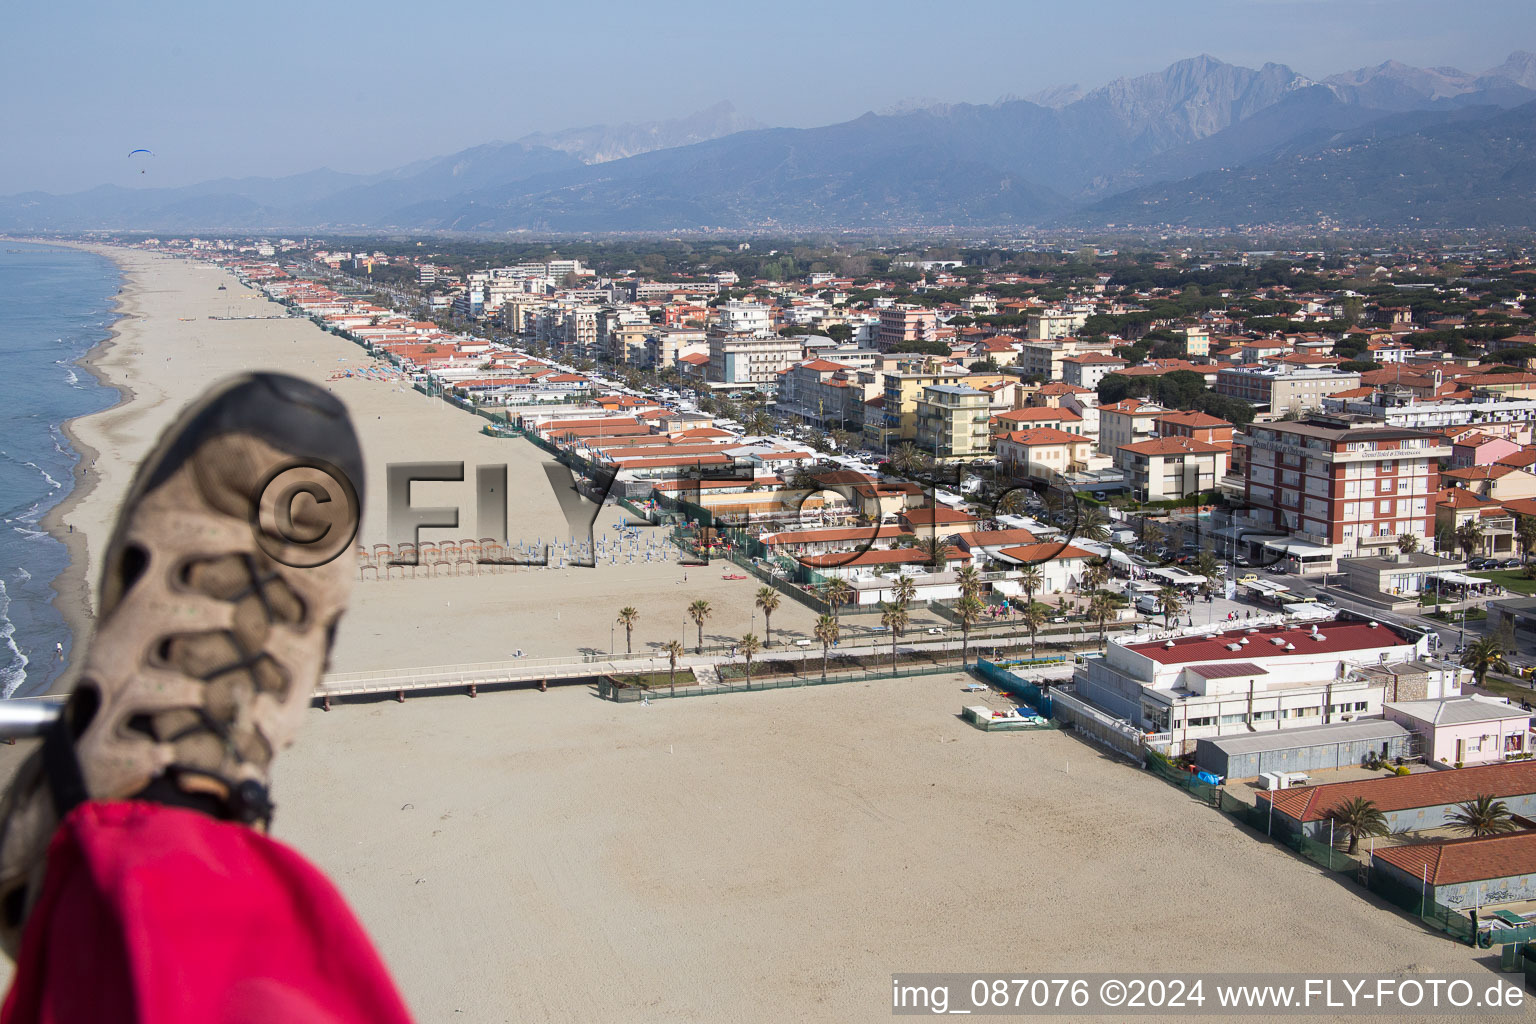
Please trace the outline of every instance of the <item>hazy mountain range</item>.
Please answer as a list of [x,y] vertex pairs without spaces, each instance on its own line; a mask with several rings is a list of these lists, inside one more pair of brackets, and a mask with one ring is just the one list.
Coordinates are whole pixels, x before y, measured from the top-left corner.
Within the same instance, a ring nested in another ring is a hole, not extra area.
[[1228,226],[1330,222],[1367,227],[1536,227],[1536,55],[1518,51],[1501,65],[1478,74],[1390,62],[1313,81],[1278,63],[1251,70],[1202,56],[1086,92],[1073,85],[993,104],[907,106],[809,130],[762,127],[724,103],[685,118],[634,125],[595,126],[489,144],[368,177],[323,170],[282,178],[221,180],[175,189],[99,188],[63,197],[33,192],[0,199],[0,230],[145,229],[161,231],[361,231],[562,232],[1032,226]]

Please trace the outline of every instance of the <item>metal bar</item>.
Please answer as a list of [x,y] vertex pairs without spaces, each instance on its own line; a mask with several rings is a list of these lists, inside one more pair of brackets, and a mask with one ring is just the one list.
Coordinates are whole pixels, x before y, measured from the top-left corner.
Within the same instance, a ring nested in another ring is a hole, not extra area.
[[64,700],[40,700],[36,701],[2,700],[0,704],[0,740],[10,740],[40,736],[56,721],[64,706]]

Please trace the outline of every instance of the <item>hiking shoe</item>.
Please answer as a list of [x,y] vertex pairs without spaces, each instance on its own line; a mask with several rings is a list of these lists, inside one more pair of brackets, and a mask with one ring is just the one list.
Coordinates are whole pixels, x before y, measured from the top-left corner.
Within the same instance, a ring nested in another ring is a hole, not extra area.
[[105,552],[96,626],[81,673],[57,724],[22,766],[0,806],[0,945],[14,956],[27,914],[38,896],[48,842],[62,817],[84,800],[142,799],[188,807],[262,828],[270,825],[269,770],[276,752],[292,741],[321,673],[350,587],[363,481],[361,451],[343,404],[320,387],[293,377],[255,373],[224,384],[193,405],[167,430],[134,479]]

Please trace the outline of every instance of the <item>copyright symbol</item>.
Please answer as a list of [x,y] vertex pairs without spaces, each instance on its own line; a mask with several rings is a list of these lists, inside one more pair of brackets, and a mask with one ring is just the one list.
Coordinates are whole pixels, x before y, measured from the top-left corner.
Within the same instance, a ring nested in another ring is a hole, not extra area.
[[1119,1006],[1125,1001],[1127,993],[1126,986],[1122,981],[1111,979],[1101,985],[1099,994],[1101,1000],[1106,1006],[1113,1007]]
[[348,550],[360,526],[360,503],[356,489],[346,474],[324,460],[289,461],[273,470],[257,490],[251,509],[251,525],[257,545],[273,560],[293,568],[313,568],[329,563]]

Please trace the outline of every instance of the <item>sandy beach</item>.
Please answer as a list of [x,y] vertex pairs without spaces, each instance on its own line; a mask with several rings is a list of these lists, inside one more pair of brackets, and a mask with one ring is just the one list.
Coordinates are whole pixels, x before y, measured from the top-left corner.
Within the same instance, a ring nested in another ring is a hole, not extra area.
[[[73,626],[87,620],[101,549],[138,461],[177,412],[212,382],[251,369],[279,369],[325,384],[347,403],[362,439],[368,474],[360,542],[369,547],[386,539],[384,508],[386,465],[396,461],[461,461],[471,482],[475,465],[507,464],[511,539],[547,540],[570,532],[543,472],[546,454],[522,439],[493,438],[480,432],[485,421],[409,389],[409,384],[362,378],[328,379],[339,370],[374,365],[362,349],[303,320],[209,320],[210,316],[270,316],[284,310],[217,267],[129,250],[103,250],[119,262],[127,276],[120,320],[112,340],[91,355],[92,368],[131,397],[115,408],[71,424],[70,435],[85,454],[76,490],[48,523],[71,546],[76,562],[60,585],[61,605]],[[705,624],[705,641],[726,642],[753,629],[762,637],[762,614],[751,611],[755,580],[724,580],[725,570],[640,560],[590,568],[498,570],[471,577],[370,580],[359,584],[332,659],[336,671],[504,660],[520,649],[531,658],[625,649],[623,629],[611,630],[618,608],[632,604],[642,613],[633,639],[637,653],[677,638],[692,646],[697,634],[685,608],[703,597],[717,610]],[[412,497],[418,505],[459,505],[462,530],[423,530],[423,540],[475,538],[472,483],[418,483]],[[775,638],[808,637],[815,617],[804,606],[785,600],[773,620]],[[627,514],[611,505],[599,517],[594,531],[614,533]]]
[[[839,1021],[888,1019],[891,974],[912,971],[1480,971],[1476,952],[1430,932],[1144,773],[1061,733],[984,734],[959,721],[961,676],[930,677],[615,706],[580,688],[347,705],[313,713],[298,745],[277,762],[275,832],[329,872],[373,935],[420,1021]],[[66,611],[84,621],[102,545],[138,460],[180,407],[213,380],[245,370],[278,368],[328,384],[348,403],[360,428],[369,470],[363,542],[383,541],[384,464],[423,459],[509,464],[515,528],[528,538],[565,531],[533,445],[480,434],[481,421],[394,383],[329,375],[370,362],[359,348],[299,320],[209,320],[279,310],[217,268],[135,252],[113,252],[128,277],[116,340],[94,356],[95,370],[132,393],[130,402],[72,425],[96,476],[57,514],[88,566],[60,584]],[[627,564],[596,569],[532,570],[450,579],[361,582],[333,656],[338,671],[384,668],[608,650],[618,607],[640,608],[635,648],[695,636],[684,607],[701,596],[719,608],[705,634],[726,638],[748,631],[754,580],[723,581],[720,569]],[[468,485],[419,487],[419,504],[470,503]],[[808,636],[811,612],[785,599],[773,627]],[[8,774],[25,748],[0,748],[0,768]],[[607,509],[597,530],[613,529],[623,514]]]

